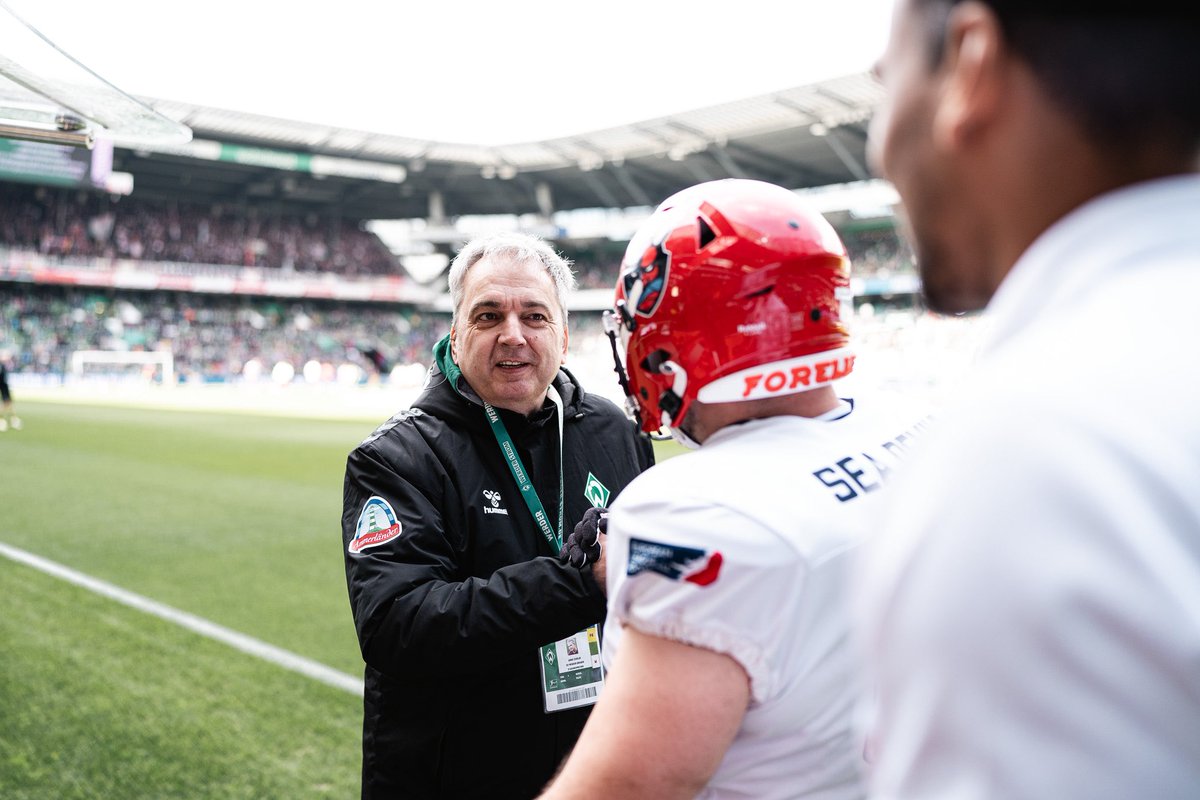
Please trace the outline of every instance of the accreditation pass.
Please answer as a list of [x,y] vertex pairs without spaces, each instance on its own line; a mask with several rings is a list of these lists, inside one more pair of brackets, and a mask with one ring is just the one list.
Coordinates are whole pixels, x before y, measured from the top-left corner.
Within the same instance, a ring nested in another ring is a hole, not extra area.
[[545,711],[549,713],[594,704],[598,699],[604,683],[604,671],[601,658],[598,623],[583,630],[540,648],[540,660],[543,685]]

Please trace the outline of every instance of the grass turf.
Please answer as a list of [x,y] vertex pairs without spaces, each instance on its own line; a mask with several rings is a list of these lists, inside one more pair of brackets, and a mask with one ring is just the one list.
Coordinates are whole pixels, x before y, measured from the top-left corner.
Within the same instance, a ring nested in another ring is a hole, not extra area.
[[[347,602],[340,546],[341,481],[346,454],[374,427],[374,422],[291,418],[22,401],[23,430],[0,434],[0,482],[4,498],[0,541],[358,676],[362,668]],[[0,796],[7,798],[340,798],[358,795],[361,700],[16,563],[0,559],[4,606],[0,621]],[[659,460],[682,452],[671,442],[655,443]]]
[[346,454],[371,430],[371,423],[269,418],[242,415],[24,403],[21,410],[25,428],[0,437],[0,484],[14,501],[5,504],[0,540],[136,592],[352,673],[362,669],[348,609],[340,549],[341,483]]
[[[355,675],[362,669],[346,599],[340,549],[340,486],[345,456],[372,424],[25,402],[20,407],[25,429],[0,436],[0,482],[5,498],[0,540]],[[5,612],[0,617],[0,796],[10,798],[292,798],[357,796],[362,700],[13,562],[0,559]]]
[[0,639],[7,643],[0,667],[0,794],[9,800],[108,798],[196,798],[260,800],[264,798],[350,798],[358,795],[361,701],[356,696],[315,682],[11,561],[0,560],[0,585],[4,585],[5,613],[0,616]]

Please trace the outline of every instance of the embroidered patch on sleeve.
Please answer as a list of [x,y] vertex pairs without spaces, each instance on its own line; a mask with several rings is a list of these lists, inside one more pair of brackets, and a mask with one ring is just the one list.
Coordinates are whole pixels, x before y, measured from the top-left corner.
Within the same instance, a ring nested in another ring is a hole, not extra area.
[[359,553],[366,549],[386,543],[400,534],[401,526],[390,504],[383,498],[373,495],[365,503],[358,519],[355,535],[348,548],[350,553]]
[[684,580],[705,587],[717,579],[723,560],[720,552],[709,553],[705,550],[637,539],[630,539],[630,551],[626,574],[632,576],[644,571],[651,571],[673,580]]

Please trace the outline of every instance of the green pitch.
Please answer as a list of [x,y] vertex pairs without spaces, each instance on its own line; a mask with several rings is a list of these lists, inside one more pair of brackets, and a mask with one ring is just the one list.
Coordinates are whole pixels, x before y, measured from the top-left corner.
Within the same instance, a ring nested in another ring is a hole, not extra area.
[[[0,434],[0,541],[357,677],[362,669],[346,597],[340,540],[341,483],[346,454],[380,421],[340,421],[20,402],[25,430]],[[349,798],[359,794],[361,699],[15,562],[0,557],[3,609],[0,618],[0,793],[7,800],[94,798]],[[680,452],[672,443],[657,444],[660,460]]]
[[[371,424],[21,402],[24,430],[0,436],[0,482],[4,496],[0,541],[356,676],[362,669],[346,597],[339,536],[342,471],[346,454],[373,428]],[[0,796],[7,798],[346,798],[358,795],[361,699],[0,557],[4,612],[0,616]]]

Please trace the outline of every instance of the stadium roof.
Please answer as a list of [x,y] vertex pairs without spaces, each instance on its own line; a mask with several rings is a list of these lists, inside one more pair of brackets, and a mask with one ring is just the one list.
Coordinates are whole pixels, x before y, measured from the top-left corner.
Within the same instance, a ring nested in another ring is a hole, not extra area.
[[492,146],[439,142],[279,119],[171,101],[140,98],[152,109],[191,128],[194,140],[182,146],[124,147],[118,138],[113,168],[133,173],[135,197],[275,206],[290,212],[307,210],[359,219],[446,219],[475,214],[543,214],[582,208],[614,208],[653,205],[671,193],[699,181],[728,177],[756,178],[796,189],[851,182],[869,177],[865,161],[866,128],[882,90],[869,74],[861,73],[632,124],[541,141]]

